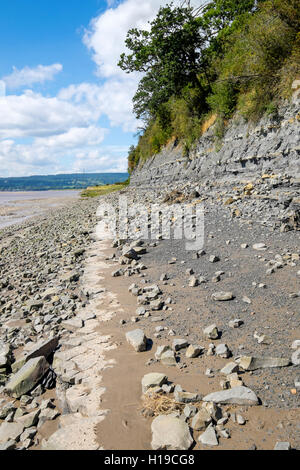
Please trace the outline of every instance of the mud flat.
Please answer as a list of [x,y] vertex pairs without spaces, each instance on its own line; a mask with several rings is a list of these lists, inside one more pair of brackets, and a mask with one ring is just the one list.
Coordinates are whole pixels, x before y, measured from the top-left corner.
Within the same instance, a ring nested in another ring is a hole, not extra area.
[[0,230],[5,227],[10,226],[17,223],[21,223],[26,220],[34,216],[40,215],[49,209],[54,208],[60,208],[64,206],[68,203],[79,197],[80,191],[47,191],[25,192],[0,192]]

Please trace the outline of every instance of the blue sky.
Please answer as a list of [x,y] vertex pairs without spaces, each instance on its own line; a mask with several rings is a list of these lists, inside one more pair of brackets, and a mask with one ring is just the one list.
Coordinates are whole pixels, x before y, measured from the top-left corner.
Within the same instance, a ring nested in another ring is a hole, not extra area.
[[132,112],[132,99],[137,87],[140,76],[126,74],[116,66],[123,50],[127,31],[132,27],[147,28],[149,22],[157,13],[159,6],[168,2],[158,0],[1,0],[0,27],[1,54],[0,67],[0,177],[83,172],[118,172],[127,170],[127,155],[129,146],[136,142],[136,132],[139,125]]
[[87,28],[91,19],[99,14],[104,12],[107,6],[105,0],[15,0],[11,1],[1,0],[0,27],[1,58],[0,65],[0,76],[4,76],[10,73],[13,65],[21,70],[24,66],[34,67],[38,64],[48,64],[59,63],[63,64],[64,70],[56,80],[44,89],[48,92],[56,92],[60,87],[67,86],[70,82],[79,83],[83,81],[95,81],[94,73],[95,67],[85,46],[82,41],[82,36],[85,28]]

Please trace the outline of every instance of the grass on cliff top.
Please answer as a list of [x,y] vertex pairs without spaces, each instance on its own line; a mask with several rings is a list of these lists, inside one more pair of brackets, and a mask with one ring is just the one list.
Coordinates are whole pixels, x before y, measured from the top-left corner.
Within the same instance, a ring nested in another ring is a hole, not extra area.
[[121,190],[128,186],[129,182],[128,180],[124,182],[108,185],[97,186],[93,187],[89,187],[81,193],[81,197],[86,198],[92,198],[102,196],[108,194],[112,192]]

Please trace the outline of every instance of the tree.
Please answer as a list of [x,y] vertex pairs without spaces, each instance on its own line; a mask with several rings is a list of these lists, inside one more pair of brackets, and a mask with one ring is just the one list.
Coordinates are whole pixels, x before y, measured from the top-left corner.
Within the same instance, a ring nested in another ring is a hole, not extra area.
[[205,45],[205,38],[198,20],[193,14],[193,9],[189,7],[175,7],[171,4],[160,8],[156,18],[151,22],[149,31],[145,30],[132,29],[127,33],[126,46],[131,51],[130,55],[122,54],[119,65],[126,73],[135,72],[144,73],[134,99],[134,110],[138,118],[143,118],[148,121],[155,116],[162,104],[168,101],[171,96],[178,96],[183,88],[190,83],[194,87],[202,87],[197,76],[201,67],[201,52]]

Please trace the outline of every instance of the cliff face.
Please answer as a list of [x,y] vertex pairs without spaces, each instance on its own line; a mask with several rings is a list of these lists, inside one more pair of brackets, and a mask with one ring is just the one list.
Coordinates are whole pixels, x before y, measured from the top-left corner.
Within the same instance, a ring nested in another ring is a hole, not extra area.
[[268,173],[279,174],[296,179],[300,179],[300,90],[297,86],[291,102],[281,106],[276,117],[263,118],[254,126],[241,119],[232,120],[227,127],[223,140],[216,151],[214,132],[213,126],[200,138],[195,148],[188,156],[184,156],[182,149],[178,146],[170,145],[161,152],[138,167],[131,176],[131,182],[132,186],[167,185],[172,183],[199,182],[210,182],[220,179],[224,181],[228,180],[232,183],[236,180],[253,178]]

